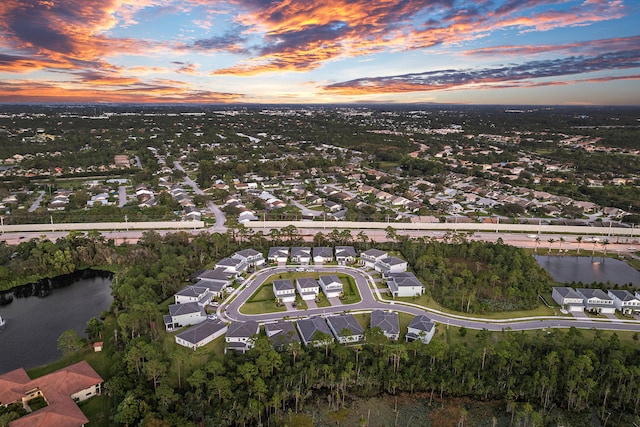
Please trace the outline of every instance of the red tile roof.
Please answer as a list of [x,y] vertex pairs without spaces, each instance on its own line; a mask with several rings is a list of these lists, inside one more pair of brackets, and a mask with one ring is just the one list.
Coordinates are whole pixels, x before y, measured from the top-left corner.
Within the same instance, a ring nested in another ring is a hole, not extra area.
[[39,378],[31,380],[23,369],[18,369],[0,376],[0,403],[6,404],[21,400],[27,391],[39,388],[48,403],[46,407],[26,416],[20,418],[10,423],[10,427],[75,427],[83,425],[88,421],[71,397],[75,393],[100,384],[104,381],[86,361],[80,362]]

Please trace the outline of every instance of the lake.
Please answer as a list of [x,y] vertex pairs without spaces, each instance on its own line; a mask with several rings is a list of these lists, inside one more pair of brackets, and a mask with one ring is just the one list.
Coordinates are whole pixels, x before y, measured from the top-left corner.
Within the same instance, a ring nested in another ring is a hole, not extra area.
[[554,280],[560,283],[580,282],[587,284],[598,282],[622,285],[630,283],[636,286],[640,286],[640,272],[621,260],[610,258],[595,257],[557,256],[536,255],[536,260],[544,269],[548,271]]
[[102,311],[109,309],[112,301],[111,290],[111,279],[104,277],[94,277],[80,280],[68,286],[52,289],[47,296],[16,297],[10,304],[0,307],[0,315],[7,322],[0,330],[0,374],[21,367],[28,369],[58,360],[62,355],[57,348],[57,339],[64,330],[75,329],[83,336],[87,321],[93,317],[98,317]]

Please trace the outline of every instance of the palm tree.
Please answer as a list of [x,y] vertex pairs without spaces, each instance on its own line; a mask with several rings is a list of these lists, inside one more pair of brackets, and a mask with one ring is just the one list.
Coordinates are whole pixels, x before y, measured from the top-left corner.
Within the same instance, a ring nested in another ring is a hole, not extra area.
[[580,251],[580,247],[582,240],[583,242],[583,238],[582,236],[578,236],[576,239],[577,243],[578,243],[577,250],[577,256],[579,256]]
[[549,255],[551,251],[551,247],[552,245],[555,241],[555,239],[554,238],[550,238],[548,239],[549,245],[548,253]]
[[560,243],[559,248],[559,252],[562,252],[562,245],[565,241],[565,238],[564,237],[560,237],[559,240]]
[[541,240],[539,236],[536,236],[535,238],[535,242],[534,253],[537,254],[537,249],[539,244]]
[[607,254],[607,245],[611,244],[610,243],[608,239],[604,239],[601,243],[601,244],[603,247],[604,254],[603,255],[603,262],[605,257],[606,259]]

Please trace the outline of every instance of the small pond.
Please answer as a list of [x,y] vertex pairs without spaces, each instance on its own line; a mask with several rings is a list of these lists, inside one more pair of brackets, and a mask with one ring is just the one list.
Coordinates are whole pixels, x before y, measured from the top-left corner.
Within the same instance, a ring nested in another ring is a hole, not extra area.
[[617,259],[600,257],[554,256],[536,255],[535,259],[544,269],[548,271],[554,280],[560,283],[580,282],[587,284],[596,282],[609,283],[612,285],[624,285],[630,283],[635,286],[640,287],[640,272],[629,265],[625,262]]

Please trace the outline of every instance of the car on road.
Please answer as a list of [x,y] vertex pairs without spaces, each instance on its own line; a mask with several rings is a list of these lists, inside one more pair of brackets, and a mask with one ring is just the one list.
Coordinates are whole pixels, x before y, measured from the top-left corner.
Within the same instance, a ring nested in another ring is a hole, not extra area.
[[635,247],[628,247],[627,250],[633,252],[637,250],[637,248]]

